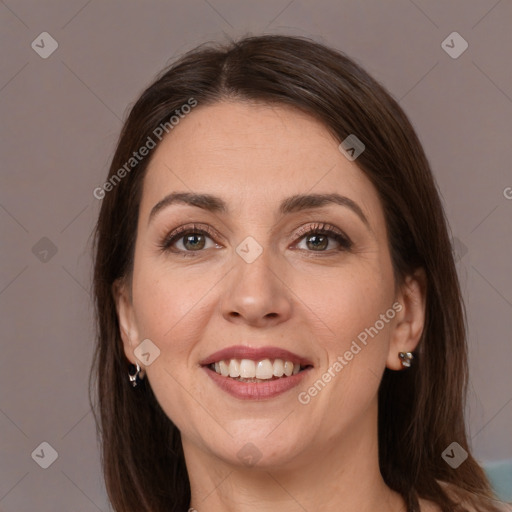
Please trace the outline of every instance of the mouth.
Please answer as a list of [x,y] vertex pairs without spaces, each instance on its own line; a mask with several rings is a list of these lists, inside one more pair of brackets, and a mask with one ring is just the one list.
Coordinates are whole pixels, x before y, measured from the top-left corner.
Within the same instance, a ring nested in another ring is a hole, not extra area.
[[311,365],[302,366],[301,364],[279,358],[273,359],[266,358],[261,360],[241,359],[232,358],[218,361],[205,366],[205,367],[221,376],[235,380],[239,382],[252,383],[261,383],[290,377],[312,367]]
[[272,347],[266,347],[255,349],[244,346],[235,346],[216,352],[204,360],[200,364],[214,382],[224,391],[237,398],[244,399],[260,399],[271,398],[291,389],[299,384],[307,372],[313,368],[313,364],[307,359],[280,348]]

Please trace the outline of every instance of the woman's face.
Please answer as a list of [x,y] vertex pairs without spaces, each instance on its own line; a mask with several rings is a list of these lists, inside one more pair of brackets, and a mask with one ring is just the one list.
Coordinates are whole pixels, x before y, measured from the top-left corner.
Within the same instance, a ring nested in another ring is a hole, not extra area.
[[[144,356],[135,351],[161,407],[181,432],[186,455],[194,451],[235,464],[252,463],[287,466],[304,462],[376,424],[377,389],[386,366],[399,370],[398,350],[413,350],[400,291],[395,290],[384,215],[376,190],[360,169],[338,149],[338,144],[322,124],[295,109],[242,102],[224,102],[209,106],[198,106],[174,128],[154,151],[144,182],[137,233],[131,289],[118,294],[118,308],[126,356],[135,363],[134,350],[145,339]],[[202,364],[226,358],[226,369],[241,370],[233,359],[241,360],[244,375],[251,376],[255,368],[263,378],[291,367],[274,360],[299,362],[308,367],[295,375],[252,383],[238,382]],[[169,194],[206,194],[210,199],[189,204],[184,200],[169,201]],[[225,353],[215,357],[218,351],[239,346],[262,351]],[[303,196],[326,194],[332,200],[317,201]],[[332,234],[306,233],[317,228],[332,230]],[[191,233],[168,236],[179,228]],[[294,355],[281,355],[278,350],[286,350]]]

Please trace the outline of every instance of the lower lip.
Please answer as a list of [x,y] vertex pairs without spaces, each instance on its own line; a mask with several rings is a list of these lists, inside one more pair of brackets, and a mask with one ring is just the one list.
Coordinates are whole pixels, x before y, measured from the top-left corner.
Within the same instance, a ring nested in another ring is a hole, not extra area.
[[275,397],[299,385],[307,372],[312,368],[307,368],[294,375],[266,382],[256,383],[248,383],[235,380],[235,379],[223,376],[205,366],[203,368],[211,379],[224,391],[236,398],[250,400],[261,400]]

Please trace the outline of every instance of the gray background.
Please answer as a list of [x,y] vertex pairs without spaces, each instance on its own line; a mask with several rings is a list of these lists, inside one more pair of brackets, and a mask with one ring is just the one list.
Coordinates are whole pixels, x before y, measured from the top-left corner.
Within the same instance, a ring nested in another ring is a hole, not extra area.
[[[512,294],[511,250],[512,184],[512,69],[510,57],[512,46],[512,2],[491,0],[289,1],[238,2],[233,0],[155,1],[24,1],[0,0],[1,47],[0,92],[2,159],[0,194],[1,263],[0,278],[1,343],[0,370],[0,510],[4,512],[109,511],[101,474],[94,425],[87,398],[87,381],[93,345],[93,321],[90,291],[90,236],[100,204],[91,191],[104,182],[117,137],[128,108],[156,74],[174,58],[201,42],[250,33],[282,33],[309,36],[345,51],[385,85],[398,100],[416,127],[436,175],[456,242],[457,264],[468,310],[471,374],[468,425],[475,455],[481,462],[512,458],[512,374],[511,370]],[[470,44],[467,50],[454,60],[440,44],[455,30]],[[59,43],[56,51],[44,60],[30,45],[45,30]],[[51,455],[30,456],[46,440],[59,454],[48,470],[36,464]]]

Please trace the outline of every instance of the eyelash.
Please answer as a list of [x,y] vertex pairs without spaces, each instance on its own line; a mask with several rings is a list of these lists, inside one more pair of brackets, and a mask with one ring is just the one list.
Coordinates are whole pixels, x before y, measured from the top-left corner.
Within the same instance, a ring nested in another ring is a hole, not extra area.
[[[180,253],[185,256],[194,255],[194,253],[203,252],[202,250],[194,251],[172,250],[171,247],[174,243],[189,234],[196,234],[205,235],[213,239],[215,234],[209,226],[201,227],[195,224],[191,226],[185,226],[178,228],[163,238],[161,242],[158,244],[162,252],[167,252]],[[336,241],[340,246],[336,251],[346,251],[351,249],[353,245],[351,240],[335,227],[329,224],[321,223],[301,229],[297,234],[298,238],[297,243],[308,236],[317,235],[327,235]],[[326,251],[306,251],[313,253],[320,253],[329,254],[334,250]]]

